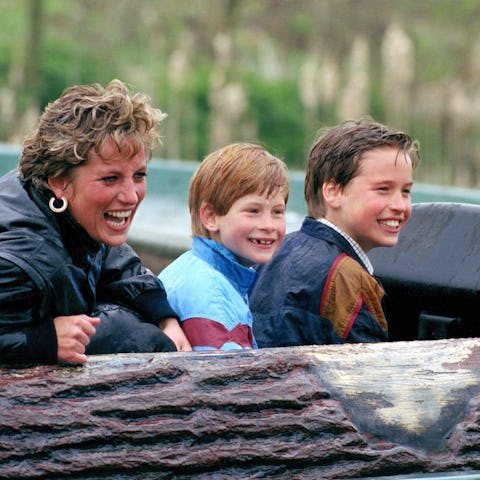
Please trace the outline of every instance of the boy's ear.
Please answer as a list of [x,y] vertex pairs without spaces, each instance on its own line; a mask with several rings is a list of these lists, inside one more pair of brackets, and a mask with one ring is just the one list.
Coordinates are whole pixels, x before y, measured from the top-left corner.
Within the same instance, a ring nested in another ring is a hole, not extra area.
[[325,205],[331,208],[337,208],[340,204],[340,195],[342,192],[341,185],[336,182],[332,179],[331,180],[324,182],[322,186],[322,194],[324,199]]
[[204,227],[210,232],[216,232],[220,229],[217,225],[217,215],[214,209],[212,204],[207,202],[202,202],[199,213],[200,219]]

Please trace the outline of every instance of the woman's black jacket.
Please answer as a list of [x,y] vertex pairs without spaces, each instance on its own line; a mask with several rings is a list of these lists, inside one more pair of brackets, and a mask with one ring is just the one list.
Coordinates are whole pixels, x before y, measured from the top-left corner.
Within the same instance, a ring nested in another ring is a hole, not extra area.
[[19,179],[18,173],[15,169],[0,178],[0,363],[14,364],[21,363],[57,363],[57,340],[53,319],[58,316],[80,314],[91,314],[96,304],[102,302],[122,305],[138,312],[145,321],[157,325],[164,317],[178,317],[168,303],[163,285],[151,271],[144,267],[135,252],[126,244],[119,247],[111,247],[94,241],[69,213],[55,214],[48,207],[49,194],[38,191]]

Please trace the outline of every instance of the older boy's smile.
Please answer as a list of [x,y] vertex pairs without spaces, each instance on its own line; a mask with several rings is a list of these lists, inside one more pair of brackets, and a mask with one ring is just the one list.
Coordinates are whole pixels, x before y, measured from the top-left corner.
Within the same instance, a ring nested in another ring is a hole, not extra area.
[[393,228],[398,228],[400,224],[400,221],[396,220],[381,221],[380,219],[380,223]]
[[379,222],[382,226],[383,225],[389,229],[394,230],[395,232],[399,230],[401,226],[404,222],[403,220],[379,220]]

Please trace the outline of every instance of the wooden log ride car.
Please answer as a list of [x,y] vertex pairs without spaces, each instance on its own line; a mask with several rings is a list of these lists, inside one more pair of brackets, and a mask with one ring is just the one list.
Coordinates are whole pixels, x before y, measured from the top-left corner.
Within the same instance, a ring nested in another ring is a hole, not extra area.
[[86,367],[40,366],[25,368],[0,369],[0,479],[96,479],[291,478],[356,478],[414,473],[480,470],[480,339],[444,339],[446,340],[293,347],[236,352],[131,354],[90,357]]

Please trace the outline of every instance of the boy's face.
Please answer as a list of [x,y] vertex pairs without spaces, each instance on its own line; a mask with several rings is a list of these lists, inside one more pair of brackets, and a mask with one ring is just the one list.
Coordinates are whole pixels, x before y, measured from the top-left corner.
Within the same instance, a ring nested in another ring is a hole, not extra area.
[[239,257],[260,264],[269,261],[273,254],[279,247],[284,238],[286,229],[285,216],[285,204],[283,191],[279,190],[269,197],[261,194],[249,194],[239,198],[232,205],[228,212],[223,216],[214,214],[213,224],[214,228],[210,229],[212,239],[222,244]]
[[410,192],[413,184],[412,177],[412,167],[410,159],[396,149],[389,147],[381,147],[365,152],[360,160],[358,173],[342,191],[338,185],[324,186],[324,193],[330,194],[325,218],[335,224],[349,235],[367,252],[373,248],[381,246],[393,246],[397,243],[399,232],[411,215],[411,203]]

